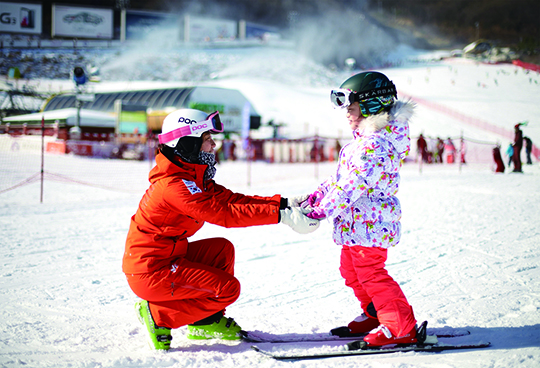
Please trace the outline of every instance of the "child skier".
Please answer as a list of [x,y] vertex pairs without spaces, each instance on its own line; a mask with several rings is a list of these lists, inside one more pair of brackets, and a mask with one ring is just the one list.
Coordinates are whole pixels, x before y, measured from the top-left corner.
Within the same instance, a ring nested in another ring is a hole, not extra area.
[[321,219],[325,217],[334,225],[333,241],[342,247],[340,271],[346,285],[352,288],[361,305],[364,313],[348,325],[350,333],[369,333],[363,340],[373,346],[416,342],[416,322],[412,309],[398,284],[390,277],[384,267],[388,248],[397,245],[400,239],[400,222],[401,214],[400,203],[396,197],[400,179],[399,170],[410,149],[410,143],[408,122],[413,113],[414,103],[398,101],[395,85],[383,74],[378,72],[363,72],[350,77],[338,89],[331,92],[332,103],[337,107],[346,109],[346,114],[354,139],[342,148],[335,177],[328,178],[302,205],[311,207],[313,211],[307,216]]
[[306,211],[299,208],[298,203],[307,197],[286,199],[277,194],[272,197],[247,196],[233,192],[214,182],[215,169],[214,142],[210,133],[221,132],[223,128],[217,112],[209,115],[201,111],[192,109],[181,109],[170,114],[165,118],[159,140],[160,144],[155,166],[150,173],[150,186],[141,200],[136,214],[132,217],[123,259],[123,271],[133,292],[143,300],[136,303],[136,311],[140,320],[146,327],[152,346],[160,351],[170,349],[171,329],[188,325],[188,339],[203,339],[216,338],[228,340],[239,339],[241,329],[232,318],[224,318],[225,308],[236,300],[240,293],[240,283],[234,276],[234,246],[227,239],[219,238],[190,241],[189,238],[199,231],[206,221],[226,227],[244,227],[282,222],[301,234],[314,231],[319,225],[318,221],[305,216]]

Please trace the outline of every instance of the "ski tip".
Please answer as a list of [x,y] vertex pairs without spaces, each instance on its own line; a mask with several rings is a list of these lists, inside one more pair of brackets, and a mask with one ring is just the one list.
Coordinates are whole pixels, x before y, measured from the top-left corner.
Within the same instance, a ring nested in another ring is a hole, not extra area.
[[257,352],[261,352],[261,351],[257,346],[253,345],[252,344],[251,349]]
[[269,352],[261,349],[254,345],[252,345],[251,348],[253,350],[256,352],[272,358],[277,359],[276,356],[272,355],[273,354]]

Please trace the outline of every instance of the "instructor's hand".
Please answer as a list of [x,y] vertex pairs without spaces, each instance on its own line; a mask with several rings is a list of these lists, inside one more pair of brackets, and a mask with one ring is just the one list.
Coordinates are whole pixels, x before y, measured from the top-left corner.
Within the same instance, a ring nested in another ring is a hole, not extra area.
[[301,195],[293,197],[289,197],[288,200],[288,207],[304,207],[303,204],[308,199],[310,195],[308,194],[304,195]]
[[320,223],[319,219],[311,219],[305,215],[311,211],[297,207],[293,207],[280,210],[281,222],[287,225],[297,232],[301,234],[306,234],[310,233],[314,231],[319,227]]

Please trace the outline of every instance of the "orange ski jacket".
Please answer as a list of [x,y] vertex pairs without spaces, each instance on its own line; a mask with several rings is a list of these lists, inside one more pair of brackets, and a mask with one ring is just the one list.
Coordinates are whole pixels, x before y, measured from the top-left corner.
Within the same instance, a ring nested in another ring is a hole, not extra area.
[[206,165],[186,163],[175,157],[170,160],[161,153],[156,156],[157,165],[151,171],[149,177],[151,184],[141,200],[137,212],[132,216],[123,259],[123,273],[134,274],[148,273],[171,265],[175,259],[185,256],[188,245],[188,238],[193,235],[207,222],[225,227],[245,227],[258,225],[275,224],[279,222],[280,194],[269,197],[249,196],[233,192],[211,180],[203,182]]

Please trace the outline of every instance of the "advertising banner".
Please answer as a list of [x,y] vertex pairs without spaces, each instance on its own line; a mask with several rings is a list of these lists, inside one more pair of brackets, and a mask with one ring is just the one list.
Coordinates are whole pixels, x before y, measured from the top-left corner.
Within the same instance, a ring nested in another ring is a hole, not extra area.
[[9,2],[0,2],[0,32],[20,33],[29,34],[42,34],[42,5],[38,4],[13,3]]
[[137,105],[126,103],[119,99],[115,101],[115,111],[117,116],[116,129],[115,134],[133,134],[138,135],[147,133],[147,105]]
[[111,9],[64,6],[54,4],[52,10],[53,17],[52,26],[52,36],[89,38],[100,39],[113,39],[113,10]]
[[189,16],[185,16],[184,20],[185,24],[184,34],[184,41],[189,42],[214,41],[228,39],[233,39],[237,37],[237,23],[234,21],[219,19],[214,19]]
[[278,35],[279,33],[279,29],[275,27],[267,26],[254,23],[250,22],[245,22],[245,35],[246,39],[251,39],[255,38],[264,40],[269,34]]
[[149,12],[127,11],[126,14],[126,40],[141,40],[146,39],[155,35],[168,35],[165,37],[172,37],[176,40],[178,40],[179,34],[179,28],[178,16],[165,13]]

